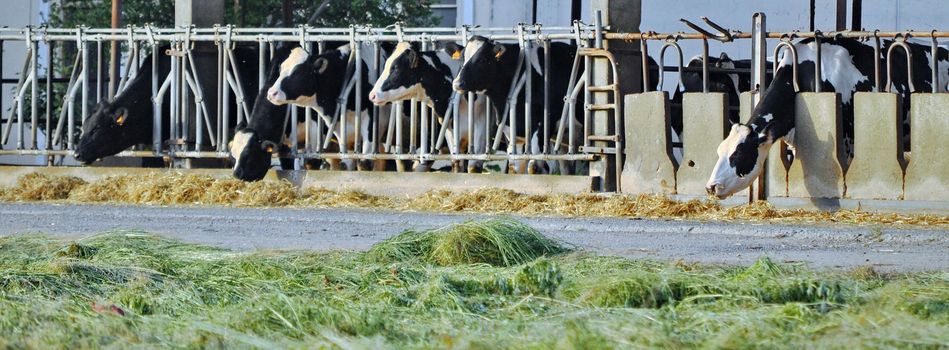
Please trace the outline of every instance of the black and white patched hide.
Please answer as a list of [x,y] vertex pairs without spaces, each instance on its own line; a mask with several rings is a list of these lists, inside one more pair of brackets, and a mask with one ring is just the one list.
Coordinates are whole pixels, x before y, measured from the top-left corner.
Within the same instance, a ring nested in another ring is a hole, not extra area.
[[[767,151],[773,143],[783,139],[793,151],[794,141],[794,98],[796,94],[792,86],[791,55],[785,54],[771,83],[764,92],[761,101],[752,112],[752,117],[747,125],[736,125],[719,147],[719,158],[706,186],[709,193],[720,198],[725,198],[749,186],[755,177],[760,174],[767,156]],[[840,95],[843,132],[844,151],[852,159],[853,152],[854,118],[862,117],[854,115],[853,99],[856,92],[873,91],[875,78],[874,65],[874,51],[871,46],[853,39],[826,39],[821,42],[821,87],[823,92],[835,92]],[[913,73],[907,74],[906,56],[900,48],[895,51],[892,60],[893,91],[901,96],[904,119],[904,149],[908,150],[908,114],[910,102],[909,79],[913,81],[917,92],[932,92],[931,75],[933,62],[939,62],[938,76],[949,79],[949,52],[944,48],[939,49],[934,60],[928,45],[909,43],[913,58]],[[798,54],[799,84],[802,91],[815,91],[816,42],[811,38],[794,44]],[[880,54],[886,53],[892,42],[885,42]],[[887,61],[880,56],[881,67],[887,67]],[[945,91],[945,83],[941,81],[939,91]],[[841,164],[846,169],[849,164]]]

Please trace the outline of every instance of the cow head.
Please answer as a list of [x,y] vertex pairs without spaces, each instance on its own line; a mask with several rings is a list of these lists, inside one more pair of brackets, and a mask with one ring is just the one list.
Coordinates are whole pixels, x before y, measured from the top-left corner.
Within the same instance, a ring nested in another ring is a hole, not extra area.
[[374,85],[369,95],[369,99],[376,105],[381,105],[390,102],[422,97],[421,76],[418,69],[421,56],[417,49],[407,42],[401,42],[389,51],[391,52],[385,63],[383,70]]
[[768,131],[757,133],[750,126],[736,123],[732,125],[730,132],[718,147],[717,152],[719,158],[714,167],[706,188],[708,193],[720,199],[726,198],[750,186],[753,181],[761,174],[770,147],[774,140]]
[[287,115],[288,107],[284,104],[276,105],[268,101],[268,88],[281,74],[281,68],[280,63],[286,61],[294,46],[282,46],[275,51],[268,73],[267,84],[261,88],[255,100],[251,115],[247,121],[241,121],[236,127],[234,137],[228,146],[230,153],[234,160],[233,176],[244,181],[257,181],[263,179],[271,165],[272,154],[276,149],[280,148],[274,140],[281,140],[283,136],[283,125]]
[[[471,91],[481,93],[488,89],[497,78],[501,59],[505,53],[505,46],[501,44],[481,36],[472,36],[468,41],[462,52],[464,61],[460,70],[453,82],[453,88],[459,92],[466,92]],[[453,58],[459,55],[452,53]]]
[[244,181],[257,181],[264,178],[271,165],[272,154],[278,150],[278,145],[271,141],[262,139],[259,133],[243,125],[239,125],[234,137],[229,144],[229,148],[231,155],[235,161],[233,175],[237,178]]
[[316,83],[319,75],[326,73],[328,66],[326,59],[313,57],[302,48],[294,48],[290,54],[280,65],[280,71],[277,79],[267,92],[267,98],[271,103],[279,105],[290,104],[305,106],[311,106],[315,105]]
[[83,125],[79,143],[74,154],[75,159],[86,164],[90,164],[101,158],[114,155],[148,138],[151,128],[152,119],[150,114],[144,115],[136,115],[123,105],[118,103],[103,102],[98,104]]

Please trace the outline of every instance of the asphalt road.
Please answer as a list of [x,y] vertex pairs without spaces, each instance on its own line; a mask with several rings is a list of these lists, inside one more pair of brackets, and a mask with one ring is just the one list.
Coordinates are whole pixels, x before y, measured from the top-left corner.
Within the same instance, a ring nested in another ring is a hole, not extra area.
[[[932,270],[949,271],[949,230],[912,230],[877,227],[863,227],[704,222],[665,220],[586,218],[537,218],[520,218],[542,232],[579,249],[595,253],[628,257],[705,263],[748,264],[763,256],[786,262],[805,262],[817,268],[849,268],[869,264],[882,271],[913,271]],[[115,229],[139,229],[188,242],[200,243],[240,250],[264,249],[351,250],[366,250],[373,244],[409,228],[422,229],[438,227],[481,216],[384,211],[328,209],[112,206],[106,205],[0,204],[0,235],[44,233],[67,237],[80,237]]]

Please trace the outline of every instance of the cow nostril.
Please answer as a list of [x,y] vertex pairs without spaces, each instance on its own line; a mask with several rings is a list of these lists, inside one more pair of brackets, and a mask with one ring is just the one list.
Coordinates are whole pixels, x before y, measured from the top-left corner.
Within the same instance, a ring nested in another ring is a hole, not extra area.
[[707,193],[711,195],[715,195],[715,190],[717,186],[717,184],[713,184],[706,187]]

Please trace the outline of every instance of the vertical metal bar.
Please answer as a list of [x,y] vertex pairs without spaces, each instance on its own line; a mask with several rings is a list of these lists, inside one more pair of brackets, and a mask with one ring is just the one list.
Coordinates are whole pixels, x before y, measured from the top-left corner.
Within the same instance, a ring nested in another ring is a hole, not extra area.
[[46,125],[46,137],[44,149],[48,150],[52,150],[52,137],[53,137],[51,125],[53,124],[52,119],[53,108],[54,92],[52,89],[52,81],[55,74],[53,55],[54,51],[54,42],[47,40],[46,75],[46,99],[45,103]]
[[[524,57],[525,61],[524,64],[525,70],[524,70],[526,82],[525,83],[525,102],[524,111],[525,115],[524,132],[524,153],[531,154],[533,151],[531,144],[533,120],[532,110],[533,96],[533,83],[534,69],[531,63],[531,55],[535,54],[532,50],[531,41],[523,38],[524,31],[522,26],[521,32],[522,34],[522,49],[525,53]],[[512,134],[516,136],[516,134],[512,132]]]
[[[311,133],[313,132],[311,124],[313,119],[312,114],[313,111],[312,108],[305,108],[305,123],[304,127],[305,131],[304,149],[304,153],[308,153],[312,151],[311,145],[314,140],[311,140]],[[306,48],[307,52],[313,52],[313,44],[309,40],[306,44]],[[265,85],[261,84],[261,89],[263,89]],[[276,62],[272,62],[272,64],[279,64]],[[315,129],[319,132],[320,129]],[[270,45],[273,47],[273,44]]]
[[296,158],[298,154],[298,147],[299,141],[298,132],[298,119],[299,107],[295,106],[291,106],[291,112],[290,117],[291,121],[290,130],[290,153],[294,160],[294,170],[299,170],[298,166],[299,164]]
[[353,51],[355,67],[354,73],[356,78],[355,95],[355,105],[354,132],[353,149],[354,153],[361,153],[362,139],[362,116],[363,84],[365,83],[363,79],[363,64],[361,52],[361,42],[353,41]]
[[936,93],[940,92],[939,86],[939,71],[938,64],[939,66],[938,51],[938,40],[934,34],[931,40],[931,57],[933,57],[932,62],[931,72],[932,76],[931,81],[932,89],[932,93]]
[[[766,14],[758,12],[753,15],[752,34],[752,62],[751,83],[752,89],[750,110],[754,110],[755,106],[761,101],[763,93],[766,88],[766,75],[767,54],[766,27]],[[758,184],[757,188],[752,187],[749,191],[749,203],[756,198],[760,200],[765,199],[765,189],[767,168],[761,174],[755,183]],[[777,161],[774,158],[770,161]],[[811,19],[813,20],[813,11]]]
[[822,54],[820,38],[821,34],[818,30],[814,38],[815,50],[815,83],[814,92],[820,93],[822,90],[822,84],[823,80],[822,75]]
[[[484,99],[485,106],[484,110],[485,116],[484,120],[485,124],[485,146],[484,151],[486,155],[492,153],[491,126],[493,124],[493,120],[492,116],[494,115],[492,107],[492,101],[487,95],[483,95]],[[499,128],[503,128],[503,125],[499,125]]]
[[265,56],[266,48],[266,44],[262,38],[258,40],[258,89],[263,89],[265,82],[267,73],[265,66],[266,61]]
[[[430,146],[432,142],[430,134],[431,121],[429,119],[429,109],[428,104],[429,98],[423,98],[420,104],[420,118],[419,122],[420,128],[420,136],[419,145],[421,154],[425,155],[429,153]],[[423,38],[421,42],[421,48],[423,51],[427,49],[428,42]]]
[[836,0],[836,27],[835,29],[839,31],[847,29],[847,4],[848,0]]
[[880,92],[884,90],[881,87],[881,39],[875,31],[874,36],[874,92]]
[[[592,111],[586,105],[583,112],[583,141],[582,145],[586,147],[590,146],[589,139],[591,128]],[[584,56],[584,80],[587,82],[588,86],[592,85],[592,59],[588,56]],[[586,87],[583,92],[585,104],[589,105],[592,101],[592,94]],[[644,85],[643,90],[648,92],[648,68],[644,68]],[[646,60],[647,51],[643,50],[642,53],[644,64]],[[644,50],[646,40],[641,40],[641,45]],[[644,67],[648,67],[647,63]]]
[[[180,110],[179,100],[180,96],[180,87],[179,60],[177,56],[171,56],[171,68],[170,72],[171,76],[171,101],[170,128],[169,133],[172,141],[168,149],[173,152],[177,150],[177,143],[179,139],[178,121]],[[177,51],[179,47],[178,42],[173,42],[171,47],[173,51]]]
[[39,81],[38,69],[39,65],[38,46],[35,36],[30,35],[28,44],[30,48],[31,62],[31,73],[34,78],[32,79],[30,88],[31,92],[31,104],[30,108],[31,120],[31,134],[30,149],[34,150],[37,149],[37,141],[39,124],[38,105],[38,79]]
[[[651,88],[650,76],[649,72],[650,68],[648,60],[648,47],[647,40],[642,36],[640,40],[641,64],[642,68],[643,92],[649,92]],[[585,62],[585,74],[588,78],[587,80],[590,84],[589,75],[589,63]],[[663,73],[663,67],[658,67],[658,71],[660,75]],[[588,56],[584,60],[589,61]],[[584,142],[585,146],[586,142]]]
[[224,76],[224,70],[226,65],[224,64],[223,47],[221,43],[217,41],[217,65],[216,70],[217,76],[216,83],[217,81],[216,116],[216,127],[218,140],[217,149],[219,151],[225,151],[226,147],[225,132],[222,131],[223,125],[222,121],[225,117],[224,113],[224,104],[225,86],[226,82]]
[[[82,35],[82,29],[80,29],[80,41],[82,60],[82,83],[81,88],[82,92],[81,115],[81,125],[83,125],[88,117],[88,113],[89,89],[89,59],[88,55],[89,45],[85,38]],[[70,135],[73,131],[69,130]]]
[[153,116],[152,120],[153,124],[152,143],[153,141],[153,152],[159,155],[162,150],[162,142],[161,138],[162,130],[162,108],[160,99],[158,98],[159,86],[159,78],[164,78],[159,75],[159,62],[160,56],[158,52],[159,47],[153,43],[152,48],[152,68],[152,82]]
[[543,104],[544,102],[543,119],[543,137],[542,154],[549,154],[550,135],[549,134],[549,121],[551,116],[550,109],[551,96],[550,85],[550,55],[551,57],[550,48],[550,43],[549,39],[543,41],[543,46],[545,54],[543,78],[544,80],[543,85],[544,93]]
[[232,89],[230,80],[227,78],[230,73],[230,65],[228,62],[228,51],[230,50],[229,41],[228,41],[222,51],[222,59],[221,63],[223,66],[221,69],[222,77],[221,75],[223,92],[221,96],[221,116],[219,120],[220,130],[219,134],[222,141],[218,144],[223,146],[227,144],[228,140],[228,131],[229,127],[231,102],[230,101]]
[[[709,93],[709,73],[708,69],[709,65],[709,47],[707,38],[703,38],[702,41],[703,46],[702,57],[702,83],[703,93]],[[664,63],[660,63],[661,66]],[[680,79],[681,82],[681,76]]]
[[768,53],[767,53],[766,30],[766,14],[759,12],[753,15],[752,46],[752,59],[751,86],[753,90],[751,96],[751,103],[752,109],[757,105],[761,98],[761,94],[767,86],[765,77]]
[[[375,154],[379,148],[381,137],[380,132],[381,134],[382,118],[379,106],[372,105],[371,116],[370,121],[372,122],[371,139],[372,145],[370,153]],[[382,66],[380,51],[380,46],[378,41],[373,41],[373,58],[372,56],[373,68],[377,78],[380,73],[380,69]],[[377,171],[383,169],[372,169]]]
[[857,31],[862,29],[862,0],[852,0],[852,22],[851,30]]
[[402,140],[403,132],[403,107],[404,103],[402,101],[393,103],[394,107],[395,119],[395,144],[394,153],[399,154],[403,154],[403,138]]
[[[467,102],[466,106],[468,135],[467,134],[468,146],[466,152],[468,154],[475,154],[474,147],[475,143],[481,140],[476,140],[474,134],[474,121],[475,117],[474,112],[476,101],[474,92],[468,92],[465,96]],[[486,114],[485,118],[491,113],[485,109],[484,112]]]
[[182,55],[179,59],[180,64],[179,69],[180,74],[179,78],[181,86],[181,95],[179,103],[181,107],[180,122],[180,137],[183,141],[179,145],[184,152],[189,150],[187,141],[190,141],[190,132],[191,128],[190,117],[189,91],[191,90],[189,84],[187,83],[188,69],[188,57],[185,53],[190,49],[188,39],[182,44],[181,51]]
[[409,152],[414,154],[417,148],[418,128],[418,107],[419,103],[414,97],[410,101],[410,117],[409,130],[410,134],[409,143]]
[[96,86],[95,84],[96,92],[96,102],[103,100],[102,90],[104,81],[103,62],[103,44],[101,38],[97,38],[96,43]]

